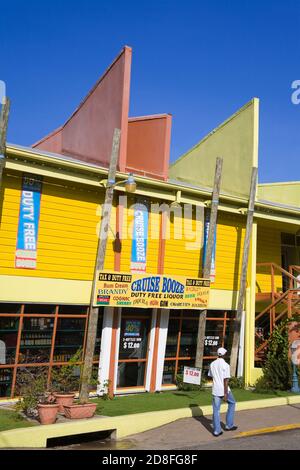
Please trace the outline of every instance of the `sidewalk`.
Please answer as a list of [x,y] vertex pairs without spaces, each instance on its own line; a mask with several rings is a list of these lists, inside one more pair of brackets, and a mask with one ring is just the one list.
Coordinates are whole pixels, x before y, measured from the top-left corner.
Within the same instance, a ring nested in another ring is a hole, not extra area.
[[[273,408],[256,409],[236,412],[235,424],[239,426],[237,431],[229,432],[224,431],[222,435],[216,438],[211,435],[211,416],[201,416],[181,419],[175,422],[141,433],[130,436],[131,450],[173,450],[196,446],[200,444],[208,444],[230,439],[234,437],[242,437],[241,434],[247,432],[251,435],[253,430],[254,434],[259,430],[265,430],[265,428],[273,428],[272,431],[277,431],[276,426],[291,425],[300,425],[300,404],[291,404],[291,405],[272,407]],[[225,414],[221,414],[221,418],[224,424]]]

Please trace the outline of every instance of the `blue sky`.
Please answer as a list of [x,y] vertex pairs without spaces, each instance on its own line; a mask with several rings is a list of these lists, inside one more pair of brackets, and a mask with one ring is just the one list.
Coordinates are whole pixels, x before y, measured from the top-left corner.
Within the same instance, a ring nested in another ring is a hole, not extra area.
[[171,161],[177,158],[254,96],[260,97],[260,145],[259,150],[260,182],[284,181],[300,179],[300,106],[291,103],[291,83],[300,78],[300,0],[197,0],[98,1],[54,0],[0,0],[0,40],[1,48],[0,79],[5,80],[12,105],[8,136],[8,142],[29,145],[64,122],[125,43],[133,48],[130,116],[168,112],[173,115]]

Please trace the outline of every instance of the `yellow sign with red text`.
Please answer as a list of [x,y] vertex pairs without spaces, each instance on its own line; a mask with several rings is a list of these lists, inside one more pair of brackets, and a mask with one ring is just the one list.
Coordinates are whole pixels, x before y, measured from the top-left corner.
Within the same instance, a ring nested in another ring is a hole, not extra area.
[[155,308],[178,309],[206,309],[208,306],[210,286],[210,280],[206,279],[181,276],[150,274],[139,274],[99,271],[97,274],[95,291],[94,306],[128,307],[139,308]]

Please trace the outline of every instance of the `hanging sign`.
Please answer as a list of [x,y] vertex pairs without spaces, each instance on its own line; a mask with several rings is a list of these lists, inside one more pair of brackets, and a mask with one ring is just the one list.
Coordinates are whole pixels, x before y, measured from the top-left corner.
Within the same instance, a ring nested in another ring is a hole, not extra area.
[[18,228],[17,241],[15,259],[15,267],[19,268],[36,269],[37,257],[37,250],[38,230],[40,210],[40,204],[42,185],[42,180],[39,176],[28,174],[23,175]]
[[197,309],[206,309],[208,306],[210,283],[209,279],[191,278],[183,276],[148,274],[139,274],[98,271],[96,279],[96,283],[94,303],[95,306],[109,306],[145,308]]
[[149,214],[147,205],[140,203],[136,203],[134,206],[134,217],[133,232],[132,241],[131,260],[130,271],[138,273],[147,271],[146,270],[147,240],[148,232],[148,222]]
[[[205,266],[206,255],[207,249],[208,236],[210,223],[210,211],[206,210],[204,229],[204,234],[203,255],[203,266]],[[214,283],[215,281],[216,270],[215,265],[216,240],[216,231],[215,229],[214,239],[214,243],[212,253],[211,268],[210,275],[210,279],[211,283]]]

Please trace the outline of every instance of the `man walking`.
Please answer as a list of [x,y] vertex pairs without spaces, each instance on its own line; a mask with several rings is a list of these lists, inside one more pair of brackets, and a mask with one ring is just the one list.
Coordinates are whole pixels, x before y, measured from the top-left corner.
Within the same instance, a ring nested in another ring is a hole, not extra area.
[[215,437],[219,436],[223,433],[221,429],[220,418],[220,409],[222,401],[223,400],[228,403],[228,408],[226,416],[226,424],[225,431],[231,431],[236,430],[238,426],[234,426],[235,401],[234,397],[229,387],[228,382],[230,378],[230,367],[222,357],[227,353],[227,349],[221,348],[217,349],[218,358],[210,364],[209,372],[208,374],[213,380],[212,394],[213,414],[213,434]]

